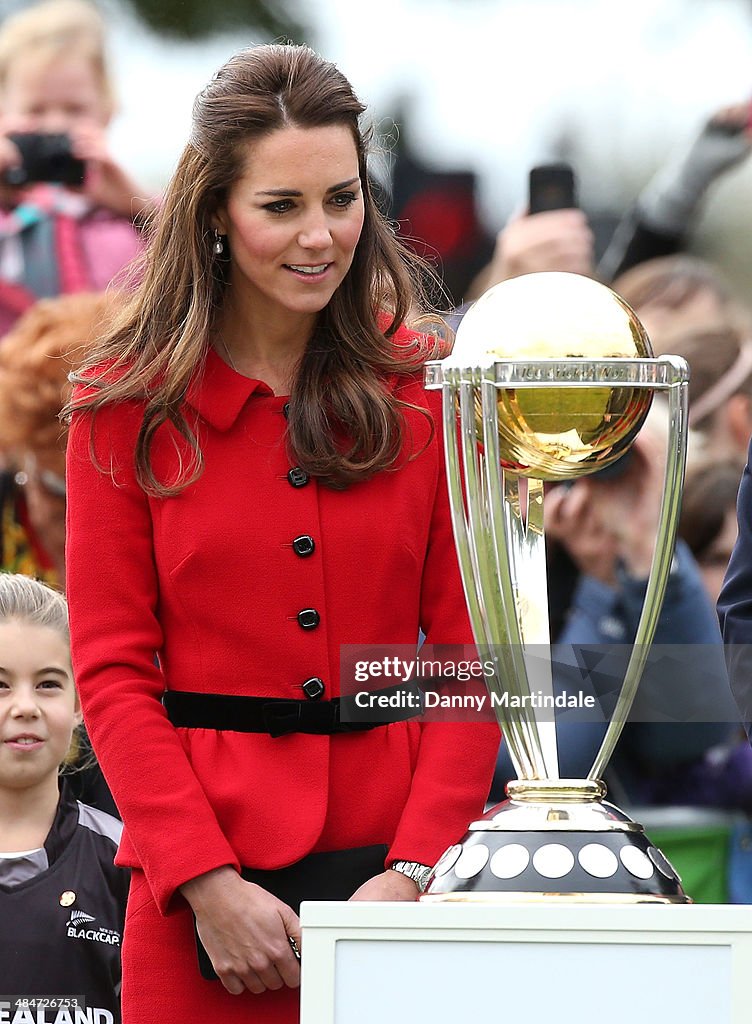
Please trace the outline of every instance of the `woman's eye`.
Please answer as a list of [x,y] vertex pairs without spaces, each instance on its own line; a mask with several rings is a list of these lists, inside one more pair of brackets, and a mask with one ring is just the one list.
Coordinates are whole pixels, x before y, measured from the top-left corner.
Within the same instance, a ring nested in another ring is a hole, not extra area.
[[62,689],[63,687],[61,681],[56,679],[45,679],[39,681],[38,686],[42,689]]
[[354,192],[341,192],[333,196],[331,201],[336,207],[343,208],[349,207],[357,198]]
[[293,207],[293,202],[288,199],[283,199],[265,205],[263,208],[269,212],[276,214],[283,214]]

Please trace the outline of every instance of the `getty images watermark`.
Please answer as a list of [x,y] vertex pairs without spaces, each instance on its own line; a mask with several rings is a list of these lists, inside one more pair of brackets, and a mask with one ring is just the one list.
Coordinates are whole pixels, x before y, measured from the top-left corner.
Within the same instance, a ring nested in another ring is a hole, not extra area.
[[[501,648],[486,649],[480,658],[474,645],[423,645],[419,650],[413,645],[344,645],[341,649],[340,680],[340,719],[348,723],[383,723],[416,716],[424,720],[463,721],[495,721],[499,710],[532,709],[538,721],[557,720],[564,715],[570,721],[607,723],[613,716],[633,649],[632,645],[558,645],[525,649],[526,680],[510,672],[508,651]],[[650,649],[630,721],[653,722],[737,722],[739,716],[728,689],[721,645],[658,645]]]
[[[515,694],[508,692],[451,692],[450,682],[462,683],[493,678],[495,666],[493,661],[442,661],[438,659],[403,659],[393,655],[380,659],[356,661],[354,677],[356,683],[368,684],[382,680],[391,682],[387,692],[365,688],[354,692],[354,704],[357,709],[392,708],[454,709],[475,711],[480,714],[488,707],[522,708],[595,707],[595,697],[580,692],[574,693],[545,694],[540,690],[525,694]],[[398,685],[418,682],[428,684],[417,689]]]
[[342,649],[341,667],[342,721],[358,722],[398,720],[399,712],[412,711],[426,719],[495,721],[495,708],[529,708],[550,712],[552,717],[557,709],[571,708],[596,710],[596,697],[579,689],[547,692],[543,685],[535,685],[534,677],[540,673],[530,672],[534,682],[526,693],[517,692],[514,687],[501,688],[493,683],[499,674],[499,667],[491,655],[481,660],[472,646],[423,646],[418,653],[414,646],[383,647],[348,645]]

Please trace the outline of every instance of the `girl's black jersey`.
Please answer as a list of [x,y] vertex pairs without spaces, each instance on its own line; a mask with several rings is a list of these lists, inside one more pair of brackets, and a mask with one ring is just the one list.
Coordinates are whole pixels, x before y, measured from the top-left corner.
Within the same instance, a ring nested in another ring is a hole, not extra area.
[[[74,800],[64,781],[55,819],[42,849],[19,855],[0,856],[0,1021],[10,1024],[119,1024],[120,956],[129,873],[113,864],[122,826],[116,818]],[[83,996],[85,1009],[64,1000]]]

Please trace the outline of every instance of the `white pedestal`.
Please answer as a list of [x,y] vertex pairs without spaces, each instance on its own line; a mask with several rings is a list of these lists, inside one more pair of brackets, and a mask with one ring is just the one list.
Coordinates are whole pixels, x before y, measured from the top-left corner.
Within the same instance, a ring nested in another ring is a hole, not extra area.
[[747,1024],[752,1018],[752,907],[702,906],[487,905],[311,902],[303,903],[302,1024],[460,1024],[475,1020],[540,1024]]

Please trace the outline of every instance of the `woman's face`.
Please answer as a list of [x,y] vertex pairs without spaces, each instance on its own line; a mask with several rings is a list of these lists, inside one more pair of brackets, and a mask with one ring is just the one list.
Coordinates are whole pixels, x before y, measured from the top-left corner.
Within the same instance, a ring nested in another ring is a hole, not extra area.
[[234,308],[245,312],[250,323],[263,323],[266,327],[290,322],[291,318],[313,319],[329,302],[351,266],[363,225],[364,209],[356,146],[350,129],[340,125],[315,128],[284,127],[249,145],[241,174],[229,191],[226,206],[216,214],[216,228],[228,238],[231,263],[229,292]]

